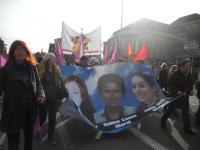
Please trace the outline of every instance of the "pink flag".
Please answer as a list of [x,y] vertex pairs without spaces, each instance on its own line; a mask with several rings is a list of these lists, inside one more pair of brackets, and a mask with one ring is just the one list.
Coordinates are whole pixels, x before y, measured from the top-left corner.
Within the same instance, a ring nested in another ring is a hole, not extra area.
[[104,55],[104,61],[103,59],[104,64],[108,64],[109,62],[109,57],[108,52],[107,45],[105,46]]
[[80,37],[80,44],[79,57],[79,61],[80,59],[84,54],[83,40],[83,34],[81,34]]
[[117,41],[115,47],[116,48],[114,48],[111,59],[112,59],[112,63],[116,63],[117,61],[118,54]]
[[37,117],[35,122],[34,125],[33,129],[34,127],[33,132],[34,136],[38,137],[39,138],[43,137],[42,136],[42,126],[41,128],[39,117]]
[[0,55],[0,67],[3,67],[4,66],[6,62],[6,58]]
[[56,60],[58,65],[63,65],[65,62],[63,53],[61,47],[61,39],[56,39],[55,42],[55,48]]

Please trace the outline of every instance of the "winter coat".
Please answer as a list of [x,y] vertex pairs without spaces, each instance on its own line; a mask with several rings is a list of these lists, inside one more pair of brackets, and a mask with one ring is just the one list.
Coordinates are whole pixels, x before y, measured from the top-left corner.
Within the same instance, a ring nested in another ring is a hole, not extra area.
[[66,88],[65,87],[60,70],[58,66],[56,65],[54,66],[53,71],[52,73],[47,70],[49,64],[45,64],[43,63],[41,64],[40,64],[38,69],[39,73],[39,76],[42,82],[42,83],[46,96],[48,102],[50,100],[55,102],[55,104],[57,103],[59,104],[61,99],[68,97],[68,92]]
[[170,95],[175,97],[178,96],[177,93],[179,91],[186,92],[187,96],[189,96],[191,91],[193,90],[193,79],[191,75],[192,74],[188,74],[187,76],[180,71],[177,71],[175,72],[171,75],[170,75],[168,79],[168,83],[169,91]]
[[[25,115],[25,114],[27,110],[27,96],[26,91],[28,88],[26,87],[26,83],[21,78],[20,73],[15,64],[13,63],[7,65],[1,69],[0,74],[0,96],[4,91],[3,104],[3,108],[0,125],[1,125],[1,130],[7,133],[17,133],[24,127]],[[33,123],[37,115],[38,107],[38,105],[37,98],[40,96],[45,98],[45,96],[44,91],[39,78],[38,73],[36,66],[34,66],[30,64],[29,63],[27,67],[30,81],[29,85],[29,92],[33,95],[31,109],[33,116]]]
[[161,88],[163,89],[163,87],[166,91],[167,89],[167,82],[168,74],[167,70],[161,70],[159,73],[159,83]]

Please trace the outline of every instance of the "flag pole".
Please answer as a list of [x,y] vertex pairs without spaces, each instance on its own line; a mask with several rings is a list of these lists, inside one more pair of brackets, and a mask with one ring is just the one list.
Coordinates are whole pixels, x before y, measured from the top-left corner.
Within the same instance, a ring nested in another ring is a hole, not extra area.
[[83,55],[84,57],[84,53],[83,40],[83,28],[81,28],[81,33],[82,45],[81,44],[83,51]]
[[83,32],[83,28],[81,28],[81,36]]
[[[121,10],[121,25],[120,29],[122,29],[123,23],[123,0],[122,0],[122,4],[121,7],[122,5]],[[120,40],[121,42],[120,33],[118,36],[118,42],[119,42],[118,46],[120,47]]]
[[122,4],[121,13],[121,28],[122,30],[123,20],[123,0],[122,0]]

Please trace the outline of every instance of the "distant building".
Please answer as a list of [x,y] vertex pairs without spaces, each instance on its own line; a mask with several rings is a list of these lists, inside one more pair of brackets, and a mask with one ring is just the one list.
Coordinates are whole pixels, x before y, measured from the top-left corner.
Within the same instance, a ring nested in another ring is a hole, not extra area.
[[138,42],[140,43],[147,42],[150,50],[150,58],[159,62],[166,61],[172,63],[176,63],[178,59],[187,57],[189,58],[193,58],[194,64],[198,58],[199,60],[200,54],[199,46],[200,42],[200,14],[194,14],[182,17],[181,17],[176,20],[171,24],[167,24],[148,19],[141,19],[113,33],[112,37],[108,41],[104,43],[104,50],[106,46],[109,50],[110,56],[114,48],[113,43],[117,42],[119,51],[119,57],[125,57],[127,48],[129,41],[133,46],[133,51]]
[[[178,53],[183,49],[183,44],[180,38],[175,35],[175,33],[179,33],[182,29],[174,27],[171,27],[170,25],[155,21],[147,19],[141,19],[113,33],[113,37],[109,40],[114,39],[118,42],[118,47],[120,51],[119,53],[120,57],[124,57],[125,56],[127,47],[129,42],[131,42],[133,47],[133,51],[137,50],[136,49],[135,47],[139,41],[140,46],[143,42],[147,42],[147,43],[149,47],[151,56],[149,56],[153,59],[170,59]],[[107,45],[110,42],[108,41]]]
[[175,35],[181,38],[184,44],[184,53],[187,53],[188,56],[192,58],[194,71],[199,71],[200,69],[200,15],[195,13],[193,14],[181,17],[174,21],[171,25],[173,26],[180,27],[185,29],[185,32],[181,32]]

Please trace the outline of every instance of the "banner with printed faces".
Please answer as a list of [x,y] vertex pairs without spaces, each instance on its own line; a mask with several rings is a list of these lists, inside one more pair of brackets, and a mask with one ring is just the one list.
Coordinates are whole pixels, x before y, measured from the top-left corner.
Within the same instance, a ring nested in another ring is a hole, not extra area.
[[[61,70],[65,86],[69,93],[69,99],[64,102],[61,107],[62,112],[66,115],[71,115],[71,117],[79,118],[85,121],[98,130],[109,133],[115,133],[127,128],[140,121],[146,116],[167,105],[170,101],[163,96],[160,88],[156,80],[155,74],[151,67],[151,66],[142,64],[122,63],[114,64],[99,66],[85,68],[79,67],[81,66],[69,65],[61,66]],[[70,106],[65,104],[70,102]]]

